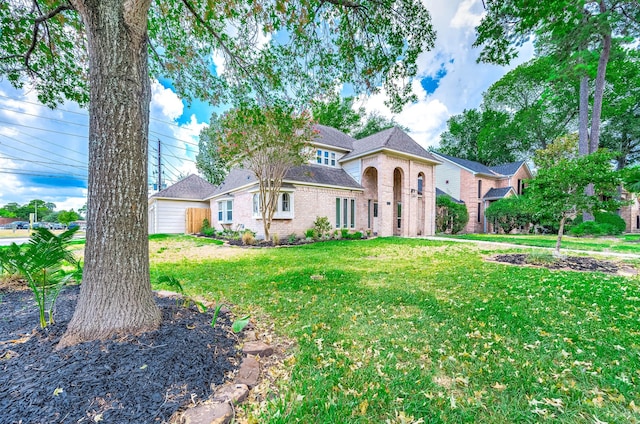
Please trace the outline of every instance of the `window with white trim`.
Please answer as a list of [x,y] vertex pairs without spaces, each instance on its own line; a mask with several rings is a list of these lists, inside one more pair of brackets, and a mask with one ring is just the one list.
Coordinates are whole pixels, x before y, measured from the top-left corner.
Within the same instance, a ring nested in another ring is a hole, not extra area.
[[336,228],[355,228],[356,206],[355,199],[351,198],[336,198]]
[[[278,198],[276,209],[273,216],[274,219],[291,219],[294,217],[293,210],[293,194],[289,192],[281,192]],[[262,219],[261,211],[260,193],[254,193],[252,198],[253,212],[253,217],[257,219]]]
[[231,223],[233,219],[233,200],[223,200],[218,202],[218,221],[221,223]]
[[335,167],[336,165],[336,153],[327,150],[317,149],[316,152],[316,163],[318,164],[330,166]]

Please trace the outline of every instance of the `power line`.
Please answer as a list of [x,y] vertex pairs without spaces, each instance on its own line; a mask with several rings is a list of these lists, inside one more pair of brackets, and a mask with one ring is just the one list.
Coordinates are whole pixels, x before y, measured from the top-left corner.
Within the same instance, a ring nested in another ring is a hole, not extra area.
[[[61,155],[60,154],[43,149],[38,146],[34,146],[25,142],[3,134],[0,135],[15,142],[23,144],[31,148],[57,156],[61,157],[68,161],[76,162],[84,165],[84,162]],[[36,153],[28,152],[21,150],[14,146],[7,145],[6,143],[0,143],[7,147],[22,151],[32,156],[35,156],[46,159],[50,159],[50,158],[40,155]]]
[[89,127],[89,125],[84,123],[78,123],[76,122],[63,120],[51,117],[34,114],[22,111],[10,109],[8,109],[0,107],[0,110],[8,111],[23,115],[32,116],[37,118],[50,120],[66,124],[69,124],[81,126],[87,128]]
[[32,126],[21,124],[8,122],[0,120],[0,123],[8,125],[23,127],[52,133],[77,137],[88,139],[88,135],[82,135],[70,133],[63,132],[49,129],[40,128]]
[[[46,108],[52,110],[49,107],[40,103],[34,102],[29,101],[13,97],[2,95],[0,93],[0,98],[4,98],[15,101],[38,106]],[[73,111],[57,107],[53,110],[63,111],[62,112],[74,114],[82,116],[87,117],[89,116],[87,112],[81,112]],[[180,125],[173,122],[167,121],[151,116],[150,115],[150,119],[158,122],[177,127],[178,128],[182,128]]]
[[5,174],[25,175],[32,176],[37,176],[51,178],[62,178],[77,177],[83,181],[87,181],[88,176],[79,174],[70,174],[50,173],[28,170],[0,170],[0,173]]

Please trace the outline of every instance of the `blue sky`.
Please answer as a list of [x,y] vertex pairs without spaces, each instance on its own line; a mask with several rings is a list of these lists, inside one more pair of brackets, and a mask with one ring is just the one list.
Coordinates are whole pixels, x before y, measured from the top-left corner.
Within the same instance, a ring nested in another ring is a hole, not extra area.
[[[4,78],[0,83],[0,206],[10,202],[25,203],[35,198],[55,203],[59,209],[78,209],[86,202],[88,113],[72,103],[66,103],[54,111],[39,105],[34,91],[13,89]],[[385,96],[384,92],[368,98],[358,98],[354,106],[394,118],[400,124],[410,129],[409,134],[424,147],[436,145],[449,117],[468,109],[478,107],[482,99],[482,93],[510,69],[532,57],[533,49],[528,45],[524,46],[520,59],[507,68],[475,63],[478,52],[470,47],[475,39],[475,27],[480,21],[483,10],[481,0],[423,0],[431,14],[438,38],[434,49],[418,56],[418,77],[411,86],[419,101],[405,107],[401,113],[393,115],[384,104]],[[150,162],[156,163],[158,139],[161,145],[164,180],[171,185],[180,176],[196,172],[195,161],[199,132],[206,125],[214,108],[197,101],[188,106],[172,91],[170,83],[153,81],[150,129]],[[219,57],[212,60],[220,70],[224,69]],[[154,178],[154,166],[150,174],[150,179]]]

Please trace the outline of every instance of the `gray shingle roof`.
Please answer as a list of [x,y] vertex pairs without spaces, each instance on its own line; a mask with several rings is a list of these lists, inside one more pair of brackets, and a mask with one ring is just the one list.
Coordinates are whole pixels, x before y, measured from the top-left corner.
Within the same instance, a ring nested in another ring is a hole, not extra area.
[[484,195],[483,199],[486,200],[502,199],[503,198],[511,191],[514,189],[511,187],[505,187],[503,188],[492,188]]
[[253,183],[257,183],[257,179],[254,174],[250,171],[242,168],[233,168],[229,173],[225,179],[222,184],[220,184],[210,196],[211,197],[216,196],[220,194],[229,192],[245,185]]
[[[333,168],[321,165],[307,164],[290,169],[286,174],[285,180],[295,183],[308,183],[328,186],[343,187],[353,189],[362,189],[362,186],[355,181],[347,172],[340,168]],[[245,169],[237,168],[233,168],[223,183],[215,191],[210,197],[212,197],[232,191],[246,185],[253,183],[257,184],[257,180],[253,173]]]
[[447,193],[436,187],[436,197],[439,196],[446,196],[453,200],[455,202],[460,204],[464,204],[464,201],[454,198],[450,195]]
[[318,143],[339,148],[350,151],[353,150],[353,145],[356,140],[350,136],[334,128],[318,124],[313,127],[319,131],[319,133],[312,143]]
[[182,180],[152,195],[151,198],[164,198],[187,199],[194,199],[203,200],[212,195],[216,189],[216,187],[197,175],[192,174]]
[[510,163],[497,165],[489,168],[493,171],[506,176],[510,176],[515,174],[518,170],[524,163],[524,161],[519,161],[515,162]]
[[414,155],[431,161],[438,162],[438,160],[398,127],[394,127],[355,141],[352,152],[344,156],[341,160],[342,161],[365,154],[375,152],[384,149],[394,150],[403,153]]
[[487,175],[496,175],[496,173],[490,168],[478,162],[473,161],[454,157],[437,152],[433,153],[437,156],[435,157],[439,156],[459,165],[470,170],[475,173],[479,173]]
[[293,168],[287,173],[285,179],[290,181],[306,183],[310,183],[333,186],[359,189],[363,188],[348,173],[341,168],[334,168],[320,165],[310,164]]

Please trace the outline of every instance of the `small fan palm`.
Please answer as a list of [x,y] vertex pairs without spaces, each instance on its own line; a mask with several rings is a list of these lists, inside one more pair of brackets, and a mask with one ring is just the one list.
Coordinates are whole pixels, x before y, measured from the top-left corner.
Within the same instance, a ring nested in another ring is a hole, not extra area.
[[[32,235],[28,243],[20,246],[14,243],[0,252],[0,265],[7,273],[18,274],[24,278],[34,294],[40,313],[40,324],[43,329],[49,324],[53,324],[53,308],[56,300],[63,286],[71,279],[80,280],[82,271],[80,263],[75,259],[68,246],[78,228],[70,229],[57,236],[45,228],[38,228]],[[64,261],[70,264],[75,268],[72,272],[67,272],[61,268]],[[45,312],[48,313],[48,321],[45,316]]]

